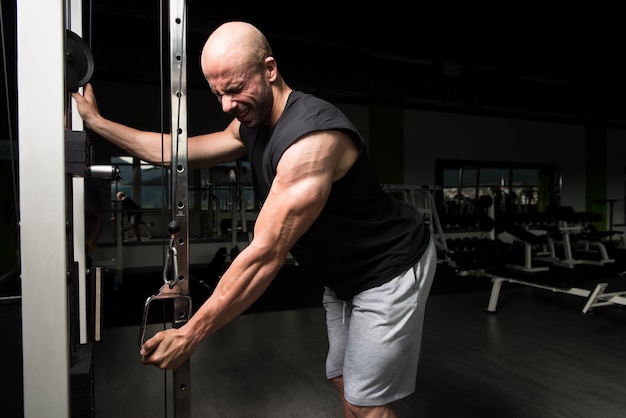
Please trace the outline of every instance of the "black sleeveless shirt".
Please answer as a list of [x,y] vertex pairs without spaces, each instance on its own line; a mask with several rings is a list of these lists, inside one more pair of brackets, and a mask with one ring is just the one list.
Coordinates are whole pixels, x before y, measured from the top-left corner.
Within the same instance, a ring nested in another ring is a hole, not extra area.
[[387,282],[416,264],[425,251],[430,239],[430,232],[418,210],[396,199],[381,188],[376,178],[361,136],[345,115],[335,106],[312,95],[297,91],[293,91],[279,120],[273,128],[262,126],[250,129],[241,126],[240,135],[246,147],[252,170],[255,190],[262,201],[266,199],[276,172],[276,168],[283,152],[300,138],[315,131],[338,130],[353,138],[360,151],[356,162],[342,178],[334,182],[327,202],[319,216],[292,248],[290,252],[306,274],[326,286],[333,288],[340,299],[349,300],[358,292],[375,287]]

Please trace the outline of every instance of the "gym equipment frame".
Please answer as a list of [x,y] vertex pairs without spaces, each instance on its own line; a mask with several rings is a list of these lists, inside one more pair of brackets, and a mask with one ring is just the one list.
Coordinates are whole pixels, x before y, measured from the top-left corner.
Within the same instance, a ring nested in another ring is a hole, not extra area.
[[[70,366],[70,340],[77,334],[80,342],[88,340],[86,321],[84,286],[85,281],[84,228],[82,221],[84,207],[80,205],[84,190],[83,179],[76,175],[69,182],[66,170],[66,128],[68,93],[66,89],[66,34],[68,29],[80,36],[82,32],[82,2],[70,0],[20,0],[17,4],[17,70],[19,154],[19,206],[22,325],[22,344],[24,417],[69,417],[71,413]],[[181,295],[188,295],[187,156],[186,50],[186,1],[170,0],[170,53],[172,108],[172,137],[172,149],[177,151],[176,158],[172,157],[172,183],[177,185],[172,194],[172,210],[178,226],[174,241],[180,269],[176,278]],[[173,372],[175,417],[190,417],[190,370],[189,361]],[[174,309],[177,316],[185,319],[192,310],[187,297],[176,298]],[[78,301],[71,300],[68,294],[68,272],[78,278]],[[82,123],[72,102],[72,128],[82,130]],[[46,216],[41,216],[42,201],[46,206]],[[46,71],[41,71],[42,62],[46,64]],[[47,47],[40,48],[43,38]],[[79,333],[73,332],[78,325]]]

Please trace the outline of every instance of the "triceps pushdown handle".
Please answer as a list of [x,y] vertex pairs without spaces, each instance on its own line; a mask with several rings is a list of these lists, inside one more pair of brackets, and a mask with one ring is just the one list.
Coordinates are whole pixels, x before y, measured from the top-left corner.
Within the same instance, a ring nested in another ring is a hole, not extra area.
[[145,334],[147,326],[149,308],[152,301],[159,300],[182,299],[187,300],[187,308],[186,313],[182,311],[176,314],[173,320],[175,324],[177,323],[186,322],[191,318],[192,310],[192,300],[190,296],[181,292],[178,286],[170,287],[170,285],[166,283],[161,288],[158,294],[148,297],[145,302],[144,305],[143,317],[140,331],[139,344],[140,348],[145,342]]

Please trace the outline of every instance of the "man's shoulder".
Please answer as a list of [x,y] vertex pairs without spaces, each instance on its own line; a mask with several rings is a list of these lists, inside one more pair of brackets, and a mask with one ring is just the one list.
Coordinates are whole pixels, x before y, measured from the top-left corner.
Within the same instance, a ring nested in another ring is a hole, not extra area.
[[329,102],[313,94],[297,90],[293,90],[290,95],[288,102],[288,106],[290,104],[297,106],[314,106],[329,107],[334,108],[335,106]]
[[288,101],[283,114],[288,116],[281,118],[289,122],[294,118],[300,123],[303,121],[317,121],[330,122],[334,123],[338,121],[344,122],[348,120],[343,113],[333,104],[312,94],[294,90],[291,94]]

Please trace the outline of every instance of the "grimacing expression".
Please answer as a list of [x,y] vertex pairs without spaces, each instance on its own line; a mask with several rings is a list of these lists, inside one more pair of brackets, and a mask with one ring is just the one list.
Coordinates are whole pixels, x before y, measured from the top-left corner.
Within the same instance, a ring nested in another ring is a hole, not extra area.
[[249,128],[257,126],[267,120],[273,105],[273,95],[270,84],[264,77],[266,69],[265,65],[261,64],[243,71],[235,69],[216,68],[215,70],[209,67],[205,69],[205,76],[213,93],[217,98],[221,105],[223,112],[233,115],[245,126]]

